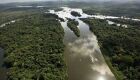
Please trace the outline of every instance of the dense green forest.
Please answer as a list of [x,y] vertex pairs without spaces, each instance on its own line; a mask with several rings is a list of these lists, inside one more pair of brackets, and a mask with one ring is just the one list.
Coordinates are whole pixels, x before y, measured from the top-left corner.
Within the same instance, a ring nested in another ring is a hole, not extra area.
[[[127,22],[130,26],[132,26],[133,27],[126,28],[110,25],[108,24],[106,20],[94,19],[81,19],[88,24],[89,24],[90,28],[91,31],[94,32],[98,39],[101,49],[102,52],[104,56],[106,61],[108,64],[110,68],[114,74],[116,76],[117,80],[139,80],[140,78],[140,72],[139,74],[140,68],[140,62],[139,64],[140,58],[140,53],[139,55],[140,49],[140,27],[137,27],[135,23],[132,24],[132,23]],[[125,22],[126,24],[126,20]]]
[[[26,8],[22,7],[24,8],[13,7],[11,8],[9,8],[4,10],[0,10],[0,24],[2,24],[8,22],[12,20],[20,19],[25,17],[39,13],[43,13],[49,11],[47,10],[51,8],[50,7],[36,8],[37,7]],[[53,10],[58,11],[62,9],[60,8],[53,7],[53,8],[50,9],[55,9]],[[53,15],[57,18],[59,17],[57,15]],[[61,21],[65,21],[63,19],[59,18]]]
[[0,12],[0,24],[8,22],[12,20],[15,20],[29,15],[34,14],[33,12],[31,13],[32,12],[20,11],[7,11],[3,12]]
[[64,35],[64,31],[59,22],[53,15],[51,16],[47,14],[42,14],[44,13],[40,14],[34,14],[31,16],[27,16],[22,18],[21,20],[6,26],[2,28],[0,28],[0,48],[1,46],[4,50],[5,56],[5,60],[4,65],[9,69],[8,74],[8,80],[67,80],[67,71],[66,66],[64,60],[64,53],[63,55],[64,49],[63,39]]
[[76,17],[80,17],[82,15],[80,13],[73,11],[71,11],[71,15]]
[[89,4],[88,8],[87,6],[82,8],[85,14],[86,13],[91,15],[96,14],[98,14],[112,16],[120,16],[118,17],[122,16],[134,18],[140,18],[140,3],[134,2],[123,3],[119,4],[121,3],[106,2],[104,3],[91,3],[92,5]]
[[[83,2],[75,2],[71,1],[67,2],[53,2],[48,2],[18,3],[0,4],[0,24],[8,22],[12,20],[19,20],[15,22],[0,28],[0,48],[4,48],[4,66],[6,66],[8,71],[7,76],[9,80],[67,80],[68,78],[67,71],[67,67],[64,61],[64,47],[65,47],[63,43],[64,31],[59,22],[59,21],[64,21],[64,19],[60,18],[56,15],[52,14],[44,14],[48,9],[52,9],[56,11],[62,10],[62,8],[57,8],[60,7],[66,6],[83,9],[84,13],[91,14],[97,14],[115,16],[122,16],[136,18],[140,18],[140,3],[135,2],[131,3],[121,3],[123,4],[108,2],[101,3]],[[117,23],[124,24],[128,25],[128,28],[125,28],[114,25],[108,25],[107,21],[93,18],[94,19],[81,19],[85,22],[90,25],[90,30],[95,33],[98,39],[100,46],[101,50],[108,65],[118,80],[140,80],[140,53],[139,55],[140,49],[140,22],[136,21],[121,19],[109,19],[109,20]],[[80,37],[80,31],[77,26],[78,26],[78,22],[74,20],[68,19],[68,27],[74,32],[77,37]],[[74,11],[70,13],[74,16],[79,17],[82,15]],[[17,8],[18,5],[28,6],[29,5],[34,7],[28,8]],[[37,8],[37,6],[47,6],[43,8]]]
[[135,28],[135,27],[139,28],[140,26],[140,22],[139,21],[135,21],[130,19],[126,20],[128,19],[123,19],[120,18],[116,19],[108,19],[116,23],[125,24],[129,25],[130,26]]
[[73,19],[68,19],[68,20],[67,24],[70,29],[74,32],[77,37],[80,37],[80,31],[78,27],[77,26],[79,25],[78,21],[77,21]]

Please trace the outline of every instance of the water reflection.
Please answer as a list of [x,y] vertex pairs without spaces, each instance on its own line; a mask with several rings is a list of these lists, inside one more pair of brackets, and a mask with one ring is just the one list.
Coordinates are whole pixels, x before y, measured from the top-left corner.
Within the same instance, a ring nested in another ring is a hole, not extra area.
[[115,80],[114,76],[113,75],[108,67],[105,62],[101,53],[100,54],[99,46],[98,48],[96,37],[93,35],[88,35],[88,36],[84,38],[82,37],[83,38],[78,38],[78,39],[71,43],[71,42],[67,44],[67,47],[65,51],[66,51],[66,60],[67,60],[69,76],[70,80],[98,80],[98,76],[102,76],[103,75],[109,78],[106,80]]
[[106,80],[103,76],[99,76],[98,80]]
[[[61,22],[61,24],[63,27],[65,31],[65,35],[64,40],[66,46],[65,53],[66,60],[68,68],[68,72],[69,80],[115,80],[115,78],[111,71],[110,70],[105,62],[100,50],[96,36],[92,33],[90,32],[89,28],[90,27],[78,18],[80,17],[75,17],[70,14],[72,10],[80,13],[82,18],[86,17],[87,19],[88,15],[84,14],[82,10],[80,9],[63,8],[63,10],[61,11],[55,12],[54,10],[50,10],[50,13],[57,14],[57,15],[65,20],[65,22]],[[76,37],[74,33],[67,27],[67,18],[75,19],[75,20],[79,22],[78,29],[79,27],[80,33],[80,37]]]

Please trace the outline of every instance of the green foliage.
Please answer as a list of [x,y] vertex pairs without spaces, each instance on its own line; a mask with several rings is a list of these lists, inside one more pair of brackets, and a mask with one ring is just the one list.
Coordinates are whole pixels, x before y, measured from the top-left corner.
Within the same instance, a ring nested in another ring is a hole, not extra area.
[[5,65],[9,68],[8,75],[8,80],[66,80],[67,78],[66,66],[64,60],[64,53],[63,55],[64,50],[64,46],[63,41],[64,33],[63,29],[60,24],[58,20],[56,20],[55,16],[48,17],[47,14],[35,14],[31,16],[27,16],[21,19],[21,20],[14,23],[6,26],[2,28],[0,28],[0,47],[2,47],[5,51]]
[[59,17],[59,16],[55,14],[48,13],[43,15],[48,18],[53,17],[63,22],[64,22],[64,19]]
[[[140,29],[137,25],[137,21],[135,24],[132,20],[132,22],[123,21],[124,22],[133,27],[125,28],[112,25],[107,25],[109,24],[105,21],[107,20],[93,19],[82,19],[82,20],[90,25],[90,30],[95,33],[98,38],[100,45],[102,51],[105,57],[106,61],[109,61],[106,63],[111,63],[109,66],[115,75],[118,80],[139,80],[140,76],[139,72],[137,71],[140,69],[140,65],[138,61],[139,59],[140,61],[140,53],[139,55],[140,49]],[[122,23],[122,20],[120,20],[121,21]],[[134,75],[135,74],[137,75]]]
[[71,15],[72,15],[76,17],[80,17],[82,15],[80,13],[73,11],[72,10]]
[[73,19],[68,19],[68,23],[67,24],[70,29],[74,32],[77,37],[80,37],[80,31],[77,26],[79,25],[78,21],[72,20]]
[[83,12],[91,15],[98,14],[104,15],[115,16],[120,16],[121,17],[122,16],[136,18],[140,18],[139,15],[140,17],[140,3],[136,2],[130,2],[122,3],[122,4],[115,2],[117,3],[111,2],[107,2],[103,3],[88,3],[86,7],[83,7]]
[[36,14],[38,12],[25,11],[2,11],[4,12],[0,12],[0,25],[4,23],[9,22],[9,21],[18,19],[31,15]]
[[108,19],[114,22],[124,24],[131,25],[132,27],[139,28],[140,26],[140,22],[138,21],[130,20],[132,19],[128,20],[119,18],[117,19]]

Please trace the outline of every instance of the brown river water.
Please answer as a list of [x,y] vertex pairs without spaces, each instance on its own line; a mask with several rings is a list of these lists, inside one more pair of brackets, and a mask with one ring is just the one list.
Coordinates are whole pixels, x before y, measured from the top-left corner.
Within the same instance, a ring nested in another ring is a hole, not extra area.
[[[64,6],[62,11],[60,11],[56,12],[52,10],[50,10],[50,13],[55,14],[57,14],[59,17],[64,19],[65,21],[66,22],[61,22],[61,24],[64,29],[65,33],[64,42],[66,46],[65,51],[65,58],[68,68],[68,74],[69,80],[116,80],[114,76],[107,65],[100,50],[100,46],[99,48],[98,43],[96,36],[89,30],[89,26],[82,21],[77,17],[75,17],[70,14],[72,10],[73,11],[76,11],[80,13],[81,14],[83,14],[82,18],[87,18],[87,15],[83,13],[81,9],[73,9],[65,7]],[[79,28],[80,32],[80,37],[76,37],[76,35],[68,28],[67,23],[67,18],[75,19],[75,20],[79,22],[79,25],[77,27]]]

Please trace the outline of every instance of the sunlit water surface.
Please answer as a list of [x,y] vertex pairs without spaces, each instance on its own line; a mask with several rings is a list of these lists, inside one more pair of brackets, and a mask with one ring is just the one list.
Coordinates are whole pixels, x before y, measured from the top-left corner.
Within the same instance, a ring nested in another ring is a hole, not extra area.
[[[69,80],[116,80],[114,76],[107,65],[104,59],[100,50],[96,36],[89,30],[89,26],[79,19],[79,18],[83,18],[92,17],[88,15],[83,13],[82,9],[73,9],[65,7],[64,6],[62,11],[55,12],[54,10],[50,10],[50,13],[55,14],[57,14],[59,17],[64,19],[65,21],[66,22],[61,22],[62,27],[63,26],[65,33],[64,42],[66,46],[65,51],[65,57],[68,68],[68,72]],[[67,18],[69,18],[77,20],[79,23],[78,27],[80,31],[80,37],[76,37],[74,33],[67,27]],[[75,11],[81,14],[83,16],[79,17],[75,17],[71,15],[71,11]]]

